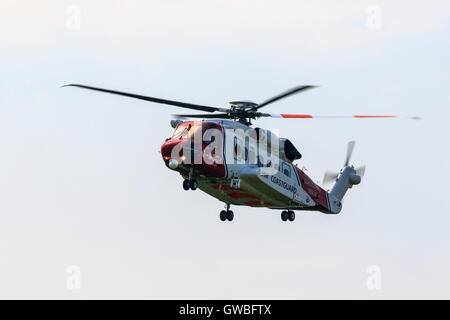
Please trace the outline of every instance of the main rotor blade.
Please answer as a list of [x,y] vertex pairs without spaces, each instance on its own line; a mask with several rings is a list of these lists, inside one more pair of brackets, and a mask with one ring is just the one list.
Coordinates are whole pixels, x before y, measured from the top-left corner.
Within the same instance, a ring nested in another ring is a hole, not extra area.
[[396,115],[323,115],[301,114],[276,114],[262,113],[261,116],[277,118],[285,118],[300,119],[323,118],[343,119],[346,118],[358,118],[362,119],[371,118],[403,118],[408,119],[419,120],[422,118],[416,116],[412,117],[403,117]]
[[344,165],[344,167],[348,166],[350,159],[354,149],[355,143],[355,141],[352,141],[348,142],[346,158]]
[[288,90],[278,95],[266,100],[255,107],[251,110],[256,110],[261,108],[269,104],[289,96],[304,90],[305,90],[317,87],[316,86],[310,85],[306,85],[302,86],[298,86]]
[[138,99],[149,101],[157,103],[171,105],[191,109],[209,112],[221,111],[223,109],[215,107],[205,106],[182,102],[163,99],[152,97],[135,94],[124,92],[106,89],[88,86],[77,84],[69,84],[62,86],[65,87],[70,86],[93,90],[107,93],[125,96]]
[[222,113],[218,114],[178,114],[174,114],[172,115],[178,119],[195,118],[207,118],[211,119],[212,118],[225,119],[229,119],[231,118],[228,114]]

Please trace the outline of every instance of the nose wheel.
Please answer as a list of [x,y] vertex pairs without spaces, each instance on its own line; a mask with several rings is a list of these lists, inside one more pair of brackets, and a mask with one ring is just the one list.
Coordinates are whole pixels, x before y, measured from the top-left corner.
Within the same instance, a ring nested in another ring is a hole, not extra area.
[[185,179],[183,182],[183,189],[187,191],[187,190],[191,189],[192,190],[196,190],[198,187],[198,182],[194,179],[190,179],[192,180]]
[[295,212],[290,210],[286,211],[282,211],[281,216],[282,221],[287,221],[287,220],[291,221],[291,222],[295,220]]

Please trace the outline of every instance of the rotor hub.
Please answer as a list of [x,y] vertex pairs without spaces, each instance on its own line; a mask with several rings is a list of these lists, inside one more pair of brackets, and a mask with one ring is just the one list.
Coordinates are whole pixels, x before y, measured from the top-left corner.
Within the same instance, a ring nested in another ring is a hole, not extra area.
[[254,108],[258,106],[258,104],[252,101],[248,100],[234,100],[229,102],[230,103],[232,107],[237,107],[243,109],[249,109]]

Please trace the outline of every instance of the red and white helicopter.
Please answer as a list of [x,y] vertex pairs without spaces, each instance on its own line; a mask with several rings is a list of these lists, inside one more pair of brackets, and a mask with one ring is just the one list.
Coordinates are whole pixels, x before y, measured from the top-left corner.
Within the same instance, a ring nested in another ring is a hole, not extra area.
[[[365,166],[355,168],[349,163],[355,145],[354,141],[349,142],[344,166],[339,173],[325,172],[323,184],[336,180],[334,185],[328,192],[317,184],[292,162],[301,158],[301,154],[288,139],[280,138],[273,132],[251,127],[251,121],[263,117],[306,119],[315,118],[397,118],[395,115],[327,115],[293,114],[274,114],[260,112],[262,108],[274,102],[299,92],[316,87],[310,85],[298,86],[271,98],[259,104],[249,101],[241,100],[231,101],[229,108],[207,106],[169,100],[88,86],[77,84],[69,84],[65,85],[125,96],[152,102],[207,112],[203,114],[189,114],[175,115],[178,120],[172,120],[171,124],[175,131],[161,146],[162,157],[167,167],[180,173],[184,179],[182,187],[186,190],[197,188],[225,203],[225,209],[220,212],[220,221],[233,221],[234,215],[230,205],[239,205],[255,207],[263,207],[281,210],[281,221],[295,221],[295,210],[311,210],[331,214],[338,214],[342,208],[342,200],[348,189],[360,183],[365,171]],[[182,119],[200,118],[201,121],[183,120]]]

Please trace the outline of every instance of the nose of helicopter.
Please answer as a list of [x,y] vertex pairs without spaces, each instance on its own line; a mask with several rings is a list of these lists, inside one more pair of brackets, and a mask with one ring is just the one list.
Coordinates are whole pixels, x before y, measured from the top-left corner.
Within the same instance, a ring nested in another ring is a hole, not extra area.
[[[171,169],[179,172],[183,175],[187,175],[192,174],[196,176],[200,175],[204,177],[224,177],[226,172],[223,160],[211,163],[207,163],[202,159],[203,153],[202,153],[204,146],[200,146],[196,147],[194,141],[189,139],[168,139],[161,146],[161,155],[166,166]],[[219,159],[223,159],[221,153]]]
[[166,165],[171,169],[176,170],[179,166],[187,158],[183,154],[183,150],[187,142],[183,140],[167,140],[162,144],[161,149],[161,154]]

